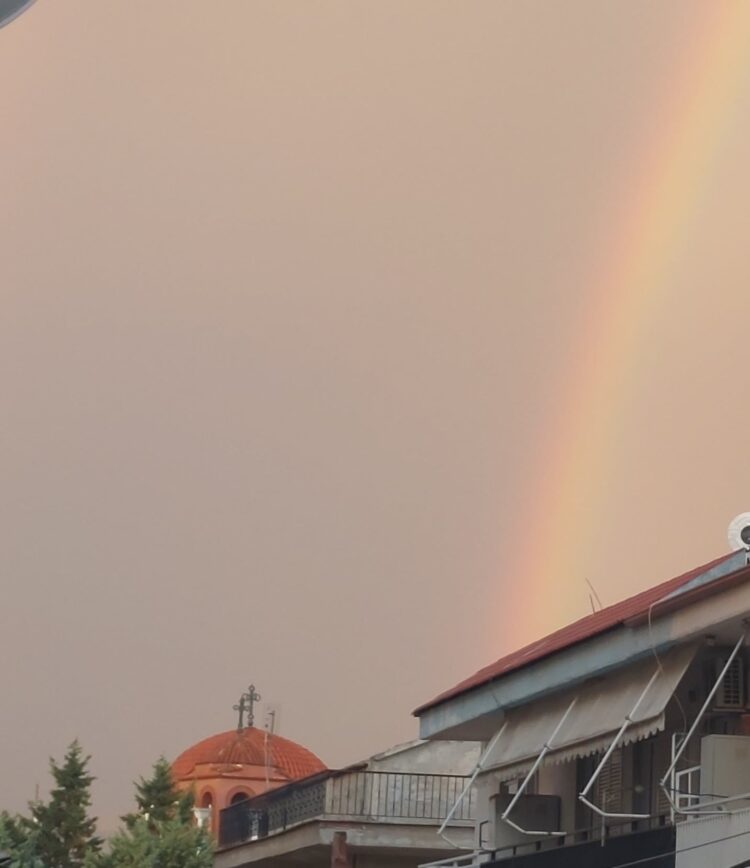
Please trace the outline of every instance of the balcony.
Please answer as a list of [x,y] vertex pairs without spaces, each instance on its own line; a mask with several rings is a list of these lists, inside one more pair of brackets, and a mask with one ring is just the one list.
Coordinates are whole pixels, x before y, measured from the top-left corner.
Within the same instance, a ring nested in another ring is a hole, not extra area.
[[642,865],[646,868],[675,868],[675,828],[666,816],[661,816],[613,825],[598,826],[558,836],[533,839],[495,850],[484,850],[424,864],[420,868],[620,868],[624,865]]
[[689,818],[677,826],[677,868],[734,868],[748,864],[748,841],[750,841],[750,807],[732,809]]
[[[437,826],[443,821],[455,803],[467,780],[464,776],[361,770],[327,772],[233,805],[220,812],[219,845],[221,849],[267,838],[313,820],[347,821],[391,825],[403,824]],[[475,800],[473,790],[462,801],[451,823],[457,826],[470,826],[475,816]]]
[[520,845],[497,852],[487,864],[499,868],[613,868],[624,864],[637,863],[642,860],[651,868],[673,868],[675,861],[675,828],[666,824],[666,818],[654,818],[649,821],[607,827],[603,839],[599,829],[555,839],[551,842]]

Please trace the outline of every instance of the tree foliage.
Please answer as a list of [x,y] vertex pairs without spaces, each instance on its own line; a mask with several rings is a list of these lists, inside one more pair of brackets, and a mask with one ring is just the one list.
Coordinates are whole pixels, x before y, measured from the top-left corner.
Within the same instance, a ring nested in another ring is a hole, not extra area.
[[208,834],[194,825],[192,811],[193,800],[191,793],[182,793],[174,786],[168,761],[162,757],[155,763],[151,778],[137,780],[135,797],[137,812],[122,817],[126,827],[109,840],[109,853],[90,859],[90,868],[210,868],[212,861],[212,844]]
[[213,856],[210,839],[204,831],[193,825],[187,825],[175,818],[153,824],[144,818],[139,818],[128,828],[115,835],[110,841],[110,852],[97,858],[91,862],[92,868],[211,868]]
[[87,771],[89,756],[84,756],[78,742],[72,742],[61,765],[50,759],[50,769],[55,784],[47,802],[37,801],[30,803],[30,817],[12,817],[6,813],[0,816],[0,848],[11,855],[11,868],[81,868],[90,854],[98,852],[102,842],[95,834],[96,820],[87,814],[91,804],[90,788],[94,779]]
[[28,830],[22,817],[13,817],[3,811],[0,815],[0,850],[11,856],[9,868],[45,868],[36,852],[36,836],[32,830]]
[[153,828],[156,824],[178,819],[184,826],[192,821],[193,798],[190,793],[180,793],[174,785],[169,762],[162,756],[153,766],[152,775],[149,779],[140,778],[135,784],[136,792],[135,797],[137,812],[126,815],[122,818],[128,828],[133,828],[138,819],[145,819]]
[[87,769],[90,757],[84,755],[78,742],[74,741],[68,750],[61,765],[57,765],[54,759],[50,760],[50,770],[55,783],[48,802],[39,801],[30,804],[31,818],[23,821],[37,854],[46,868],[81,868],[88,854],[96,852],[101,848],[102,842],[96,835],[96,819],[87,815],[91,804],[90,788],[94,779]]
[[110,839],[105,853],[102,848],[103,841],[95,835],[95,819],[89,816],[91,784],[94,780],[88,771],[89,756],[84,756],[78,742],[73,742],[60,766],[52,759],[50,764],[54,785],[47,802],[39,801],[30,803],[30,817],[0,815],[0,848],[11,856],[10,868],[212,868],[212,842],[208,833],[194,824],[191,793],[182,794],[174,785],[169,764],[162,756],[155,765],[150,779],[140,778],[135,785],[136,812],[123,818],[124,828]]

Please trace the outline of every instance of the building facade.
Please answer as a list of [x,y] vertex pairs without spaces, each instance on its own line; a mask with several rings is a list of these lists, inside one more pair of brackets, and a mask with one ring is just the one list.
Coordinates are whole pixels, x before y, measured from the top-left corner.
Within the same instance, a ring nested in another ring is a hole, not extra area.
[[236,728],[203,739],[180,754],[172,765],[172,777],[179,789],[191,791],[195,801],[196,815],[200,824],[208,826],[216,837],[218,829],[219,812],[228,806],[322,772],[326,769],[324,763],[307,748],[271,732],[270,728],[260,729],[254,726],[253,704],[260,698],[252,685],[234,708],[238,713],[238,724]]
[[479,757],[479,745],[461,742],[417,742],[393,748],[354,766],[341,770],[324,772],[226,808],[220,815],[216,868],[284,868],[301,865],[319,868],[414,868],[421,863],[473,851],[475,796],[469,791],[440,836],[438,831],[463,791]]
[[750,863],[750,626],[750,568],[744,549],[587,617],[491,665],[417,710],[423,739],[480,740],[485,747],[475,771],[476,817],[473,853],[444,864],[502,866],[506,868],[614,868],[637,864],[660,868],[733,868]]

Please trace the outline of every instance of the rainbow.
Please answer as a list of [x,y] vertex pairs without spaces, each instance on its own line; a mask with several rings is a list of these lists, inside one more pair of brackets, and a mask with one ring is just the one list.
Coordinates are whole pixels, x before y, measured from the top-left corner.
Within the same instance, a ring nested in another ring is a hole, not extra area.
[[[605,504],[607,481],[617,462],[619,433],[637,387],[639,347],[646,329],[668,300],[667,295],[713,166],[736,114],[737,98],[750,66],[750,3],[742,0],[713,0],[703,5],[677,74],[667,85],[641,159],[636,162],[620,219],[615,220],[613,233],[594,268],[586,297],[593,300],[576,341],[581,350],[559,391],[559,403],[546,430],[536,478],[524,499],[508,567],[503,608],[507,611],[509,587],[513,587],[509,609],[520,616],[507,619],[505,640],[514,645],[525,643],[582,614],[586,576],[580,575],[580,555],[593,541]],[[566,582],[576,584],[575,593],[559,594]],[[544,601],[546,605],[530,605],[532,600]]]

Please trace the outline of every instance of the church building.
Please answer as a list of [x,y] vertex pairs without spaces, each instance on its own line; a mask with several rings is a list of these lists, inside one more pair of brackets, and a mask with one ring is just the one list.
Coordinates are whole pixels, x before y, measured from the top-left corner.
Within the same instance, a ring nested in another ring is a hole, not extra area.
[[172,775],[177,786],[183,791],[193,790],[196,807],[213,832],[217,830],[219,811],[236,803],[326,770],[326,766],[315,754],[299,744],[268,731],[254,727],[254,706],[261,698],[252,684],[233,708],[238,714],[238,724],[236,728],[203,739],[180,754],[172,765]]

